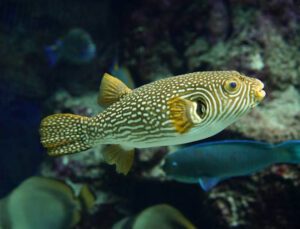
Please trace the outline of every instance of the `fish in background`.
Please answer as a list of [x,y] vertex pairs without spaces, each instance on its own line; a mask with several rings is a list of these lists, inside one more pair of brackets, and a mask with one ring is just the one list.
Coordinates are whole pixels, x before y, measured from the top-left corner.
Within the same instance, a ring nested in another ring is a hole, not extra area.
[[163,168],[167,176],[177,181],[187,183],[199,183],[204,190],[207,191],[211,189],[221,181],[234,177],[250,175],[276,163],[289,163],[296,164],[300,163],[300,140],[293,140],[274,145],[257,141],[239,140],[227,140],[223,141],[210,142],[194,145],[190,147],[183,148],[166,156],[164,163]]
[[103,151],[104,160],[109,164],[115,164],[117,172],[127,174],[132,166],[134,155],[134,148],[144,148],[182,144],[206,138],[216,134],[258,105],[265,97],[264,85],[260,80],[242,75],[235,71],[208,71],[206,72],[196,72],[167,78],[150,83],[133,90],[129,88],[120,80],[108,74],[104,74],[99,90],[98,103],[102,106],[108,107],[103,112],[93,117],[88,117],[71,114],[54,114],[43,119],[40,126],[41,142],[51,156],[58,156],[81,152],[100,144],[107,144]]
[[161,229],[172,229],[176,228],[189,229],[196,229],[196,227],[179,211],[175,208],[169,205],[165,204],[158,204],[160,205],[155,205],[147,208],[140,213],[134,217],[128,217],[120,221],[113,225],[112,229],[156,229],[154,228]]
[[131,89],[135,88],[135,84],[132,76],[129,70],[126,66],[122,65],[119,64],[119,62],[118,58],[115,58],[110,68],[109,69],[109,73],[114,76],[120,80]]
[[77,190],[64,182],[53,178],[37,177],[30,177],[14,190],[5,198],[0,200],[0,228],[23,229],[54,229],[63,229],[70,228],[79,223],[82,217],[82,214],[87,213],[92,210],[95,202],[95,198],[88,186],[84,185],[79,189]]
[[54,66],[58,62],[62,60],[74,64],[82,64],[87,63],[94,59],[96,55],[96,46],[91,37],[87,32],[80,28],[76,28],[69,31],[63,38],[59,39],[52,45],[45,48],[45,52],[50,66]]

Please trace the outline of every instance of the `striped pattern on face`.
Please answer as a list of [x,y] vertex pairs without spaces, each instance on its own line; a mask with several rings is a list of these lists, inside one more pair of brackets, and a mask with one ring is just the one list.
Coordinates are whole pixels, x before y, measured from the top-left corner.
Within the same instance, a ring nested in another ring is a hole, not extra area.
[[[209,83],[199,85],[194,92],[184,97],[193,101],[198,101],[198,105],[203,107],[201,113],[203,120],[199,125],[203,128],[212,125],[216,125],[216,123],[231,123],[243,115],[258,103],[255,98],[255,92],[262,90],[263,84],[259,80],[241,75],[237,72],[233,71],[220,72],[207,72],[207,76],[202,78]],[[231,83],[236,88],[229,88]]]
[[169,117],[168,101],[173,98],[178,97],[190,100],[197,103],[198,108],[197,113],[203,121],[193,127],[199,129],[215,125],[217,123],[227,123],[232,122],[247,112],[252,107],[256,105],[255,95],[255,91],[263,89],[263,85],[259,80],[243,76],[235,71],[213,71],[209,72],[197,72],[164,79],[148,84],[136,89],[131,93],[125,96],[119,101],[110,106],[102,113],[92,119],[89,130],[91,140],[94,144],[98,142],[112,144],[117,144],[121,142],[140,143],[158,142],[163,139],[166,139],[181,135],[175,131],[175,129]]

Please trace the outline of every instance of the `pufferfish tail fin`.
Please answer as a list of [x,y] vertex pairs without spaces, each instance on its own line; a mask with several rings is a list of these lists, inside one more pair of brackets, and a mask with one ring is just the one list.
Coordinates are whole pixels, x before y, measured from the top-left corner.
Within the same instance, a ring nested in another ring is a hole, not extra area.
[[47,149],[49,156],[58,156],[75,153],[86,150],[92,147],[88,142],[87,130],[89,118],[83,116],[71,114],[55,114],[47,117],[42,120],[40,127],[41,143]]

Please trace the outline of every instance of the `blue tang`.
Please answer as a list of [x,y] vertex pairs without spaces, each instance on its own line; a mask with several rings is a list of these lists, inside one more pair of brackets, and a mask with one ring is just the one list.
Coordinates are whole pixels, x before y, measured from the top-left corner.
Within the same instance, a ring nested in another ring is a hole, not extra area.
[[168,177],[180,182],[191,183],[200,183],[201,187],[207,192],[221,181],[233,177],[250,175],[276,163],[300,163],[300,140],[294,140],[288,141],[275,145],[256,141],[230,140],[226,140],[199,144],[181,149],[168,155],[165,159],[163,169]]

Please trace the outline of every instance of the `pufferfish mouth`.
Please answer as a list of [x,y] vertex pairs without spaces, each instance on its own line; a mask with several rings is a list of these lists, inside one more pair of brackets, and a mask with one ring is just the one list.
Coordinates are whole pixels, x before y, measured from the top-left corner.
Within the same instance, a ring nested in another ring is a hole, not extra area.
[[266,95],[266,92],[262,89],[264,88],[264,84],[259,80],[257,80],[258,86],[256,88],[255,93],[254,91],[255,101],[258,103],[262,101]]

